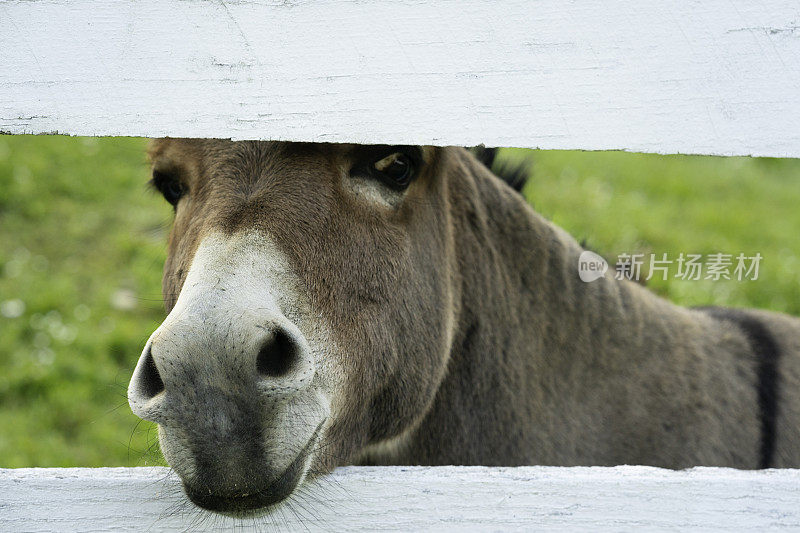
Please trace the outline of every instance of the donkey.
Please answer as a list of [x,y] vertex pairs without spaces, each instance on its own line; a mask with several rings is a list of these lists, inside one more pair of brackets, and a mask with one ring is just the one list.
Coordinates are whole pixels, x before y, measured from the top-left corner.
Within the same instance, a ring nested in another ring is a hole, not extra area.
[[800,466],[800,320],[777,313],[753,310],[687,309],[668,302],[636,283],[606,275],[588,284],[578,278],[578,259],[583,249],[569,234],[537,214],[518,193],[468,151],[458,147],[317,144],[162,138],[151,144],[152,183],[176,209],[162,284],[168,316],[147,341],[128,389],[130,407],[139,417],[158,423],[162,455],[180,476],[189,499],[204,508],[225,513],[259,513],[289,496],[303,480],[345,464],[494,465],[594,465],[641,464],[677,469],[700,464],[749,469]]

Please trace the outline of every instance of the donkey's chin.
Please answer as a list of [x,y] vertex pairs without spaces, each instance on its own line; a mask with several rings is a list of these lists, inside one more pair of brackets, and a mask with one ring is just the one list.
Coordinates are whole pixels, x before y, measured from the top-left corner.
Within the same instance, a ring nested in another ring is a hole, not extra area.
[[203,475],[202,471],[197,471],[191,479],[181,476],[184,490],[189,499],[198,506],[204,509],[225,515],[237,517],[249,517],[263,514],[290,496],[295,489],[305,478],[314,457],[314,453],[319,439],[323,421],[316,429],[306,444],[286,467],[277,474],[266,478],[261,487],[253,484],[253,478],[244,481],[239,485],[247,489],[236,491],[221,487],[213,480]]
[[316,435],[301,452],[279,476],[271,481],[264,489],[251,493],[226,495],[214,493],[213,489],[196,490],[184,482],[184,490],[191,501],[202,508],[219,513],[238,517],[258,515],[268,511],[270,506],[274,506],[287,498],[301,482],[305,476],[310,462],[313,445],[316,439]]

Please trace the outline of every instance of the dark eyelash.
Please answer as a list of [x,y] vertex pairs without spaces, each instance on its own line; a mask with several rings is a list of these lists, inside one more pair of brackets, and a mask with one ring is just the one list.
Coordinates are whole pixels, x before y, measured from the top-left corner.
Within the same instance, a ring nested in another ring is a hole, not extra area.
[[389,146],[381,147],[381,150],[376,155],[373,160],[374,163],[394,153],[401,153],[407,156],[416,167],[420,166],[423,160],[421,147],[415,146],[404,146]]
[[422,150],[419,146],[409,145],[365,145],[355,149],[353,153],[353,158],[358,161],[376,162],[394,153],[400,152],[409,157],[416,166],[420,166],[423,162],[423,155]]

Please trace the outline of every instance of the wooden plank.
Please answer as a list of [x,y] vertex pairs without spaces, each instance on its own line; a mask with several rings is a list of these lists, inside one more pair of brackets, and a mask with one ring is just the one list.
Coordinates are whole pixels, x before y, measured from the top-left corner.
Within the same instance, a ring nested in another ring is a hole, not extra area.
[[133,3],[108,0],[7,0],[0,4],[0,131],[15,133],[57,132],[78,135],[205,136],[289,140],[520,146],[548,148],[615,149],[667,153],[745,154],[800,157],[800,4],[795,0],[694,0],[683,2],[630,2],[625,0],[541,1],[415,0],[360,2],[350,0],[270,1],[139,0]]
[[185,530],[214,527],[223,530],[275,529],[288,531],[309,530],[345,531],[498,530],[617,530],[756,530],[800,528],[800,470],[741,471],[715,468],[697,468],[685,471],[671,471],[648,467],[560,467],[485,468],[481,467],[348,467],[310,484],[267,516],[246,521],[202,512],[182,498],[178,481],[164,468],[38,469],[0,470],[0,531],[138,531]]

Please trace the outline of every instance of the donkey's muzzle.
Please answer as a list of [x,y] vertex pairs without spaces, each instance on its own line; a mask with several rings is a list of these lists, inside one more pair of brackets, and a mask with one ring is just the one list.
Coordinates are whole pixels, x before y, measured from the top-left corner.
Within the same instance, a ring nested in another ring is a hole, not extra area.
[[280,314],[239,311],[233,316],[209,316],[207,309],[190,310],[170,315],[149,340],[134,371],[128,390],[129,403],[134,413],[144,419],[158,423],[161,448],[165,458],[180,476],[188,496],[199,506],[219,512],[244,512],[268,506],[287,497],[303,478],[315,450],[319,429],[328,417],[328,405],[312,385],[315,368],[308,344],[297,327]]
[[297,288],[301,285],[292,272],[290,263],[264,234],[211,234],[200,241],[177,299],[163,323],[150,337],[135,368],[127,393],[132,411],[142,418],[159,424],[159,440],[164,458],[180,476],[191,499],[207,509],[234,512],[263,507],[286,497],[301,480],[316,458],[320,430],[331,415],[331,403],[316,366],[326,346],[315,340],[314,353],[302,330],[319,335],[320,325]]

